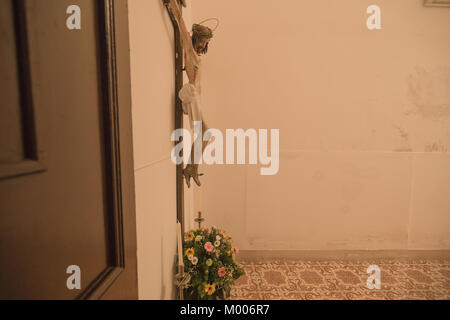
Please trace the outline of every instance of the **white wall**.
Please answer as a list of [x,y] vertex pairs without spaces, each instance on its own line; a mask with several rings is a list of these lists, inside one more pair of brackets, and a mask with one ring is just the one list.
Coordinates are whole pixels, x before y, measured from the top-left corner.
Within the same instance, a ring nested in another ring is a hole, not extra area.
[[137,227],[139,299],[173,299],[173,265],[175,261],[176,245],[176,203],[175,166],[170,159],[170,152],[173,145],[169,139],[174,127],[174,62],[173,29],[162,1],[154,0],[130,0],[129,5],[131,67],[132,100],[136,193]]
[[[240,249],[450,249],[450,197],[448,185],[450,178],[450,109],[449,105],[450,65],[450,9],[422,8],[422,0],[376,1],[381,6],[383,30],[369,32],[365,26],[365,8],[374,1],[361,0],[331,1],[280,1],[194,0],[193,23],[209,17],[219,17],[221,24],[204,62],[203,91],[204,113],[210,126],[217,128],[281,128],[281,167],[278,176],[261,177],[256,166],[228,166],[200,167],[203,172],[201,194],[197,192],[194,206],[193,189],[185,189],[186,220],[192,227],[195,212],[202,208],[208,225],[218,225],[231,233]],[[129,8],[137,219],[139,299],[173,299],[173,266],[176,250],[176,201],[175,168],[170,159],[171,142],[170,137],[174,124],[173,29],[161,0],[130,0]],[[191,25],[190,10],[185,10],[186,24]]]
[[[211,128],[280,128],[281,153],[279,174],[271,177],[260,176],[257,166],[203,166],[203,206],[208,224],[221,226],[231,233],[240,249],[329,249],[450,249],[450,40],[450,8],[424,8],[421,0],[323,0],[319,1],[195,0],[193,4],[193,20],[198,21],[215,16],[222,22],[204,60],[203,89],[204,114]],[[371,3],[381,6],[382,30],[370,31],[366,28],[366,9]]]

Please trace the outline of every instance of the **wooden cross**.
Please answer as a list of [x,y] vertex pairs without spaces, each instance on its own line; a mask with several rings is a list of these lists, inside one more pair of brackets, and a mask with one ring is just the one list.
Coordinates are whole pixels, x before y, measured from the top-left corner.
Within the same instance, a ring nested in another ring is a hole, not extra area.
[[205,221],[205,220],[206,219],[202,218],[202,214],[199,210],[198,215],[199,216],[195,219],[195,223],[196,221],[199,225],[199,228],[201,228],[201,223]]
[[[183,21],[182,16],[181,8],[178,3],[186,7],[186,0],[177,0],[178,2],[171,0],[162,0],[168,12],[170,18],[173,25],[174,31],[175,63],[175,128],[183,128],[183,114],[182,103],[178,96],[178,93],[183,86],[183,60],[190,61],[186,63],[190,66],[188,74],[190,81],[195,81],[195,64],[189,62],[192,61],[197,61],[192,44],[192,40],[187,41],[190,36]],[[176,168],[177,217],[182,225],[182,229],[184,230],[184,187],[183,164],[179,164]],[[183,53],[188,51],[192,53],[188,55],[194,58],[183,59],[184,54]],[[193,49],[184,49],[189,46]],[[183,151],[181,151],[180,156],[183,156]],[[180,32],[182,28],[184,32]]]

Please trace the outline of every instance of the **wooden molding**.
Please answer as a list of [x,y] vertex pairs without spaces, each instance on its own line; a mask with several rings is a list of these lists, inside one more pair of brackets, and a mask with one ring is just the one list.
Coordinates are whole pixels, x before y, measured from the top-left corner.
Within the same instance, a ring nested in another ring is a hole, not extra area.
[[44,172],[46,169],[42,163],[38,161],[29,160],[25,160],[17,163],[5,164],[0,164],[0,179],[5,179],[10,178],[36,173]]
[[122,198],[122,183],[120,149],[119,118],[118,90],[116,52],[114,0],[103,0],[97,2],[101,53],[99,61],[101,61],[101,86],[103,97],[102,113],[103,117],[103,136],[105,165],[106,191],[105,197],[107,213],[106,217],[107,237],[108,265],[88,287],[79,295],[76,299],[99,299],[122,273],[125,268],[124,237]]

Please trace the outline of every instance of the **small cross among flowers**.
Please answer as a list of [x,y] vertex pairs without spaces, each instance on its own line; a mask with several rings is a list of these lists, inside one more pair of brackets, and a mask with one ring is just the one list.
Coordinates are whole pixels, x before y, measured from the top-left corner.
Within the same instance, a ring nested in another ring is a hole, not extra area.
[[201,228],[201,223],[205,221],[205,220],[206,219],[202,218],[202,214],[200,210],[198,213],[198,216],[194,221],[198,223],[198,228]]

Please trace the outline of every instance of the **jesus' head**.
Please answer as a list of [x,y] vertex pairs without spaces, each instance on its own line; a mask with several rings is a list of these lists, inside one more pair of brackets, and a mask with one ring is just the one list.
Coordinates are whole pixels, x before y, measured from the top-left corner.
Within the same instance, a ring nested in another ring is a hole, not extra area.
[[195,50],[198,55],[206,54],[208,49],[208,45],[213,36],[213,33],[211,29],[205,26],[198,24],[194,24],[192,28],[192,43]]

